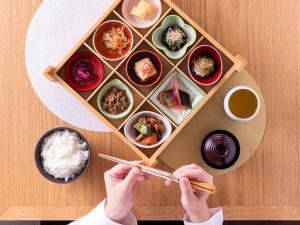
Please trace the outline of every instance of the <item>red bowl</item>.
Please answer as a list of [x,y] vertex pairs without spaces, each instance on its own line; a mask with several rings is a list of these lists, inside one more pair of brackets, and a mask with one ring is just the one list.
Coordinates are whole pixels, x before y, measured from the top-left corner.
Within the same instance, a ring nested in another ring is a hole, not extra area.
[[[72,56],[72,57],[68,62],[66,66],[66,80],[69,85],[76,90],[84,92],[93,90],[94,89],[102,82],[104,74],[104,71],[103,66],[99,58],[93,54],[88,52],[79,52]],[[74,76],[74,72],[73,70],[75,65],[81,60],[86,60],[84,59],[88,60],[93,63],[95,72],[98,76],[98,79],[93,83],[89,85],[82,85],[75,81]]]
[[[221,56],[219,52],[213,47],[209,45],[201,45],[194,49],[189,56],[188,63],[188,67],[189,73],[192,79],[198,84],[208,86],[214,84],[220,80],[223,70],[223,64]],[[207,78],[202,78],[196,75],[192,70],[192,60],[199,56],[204,55],[213,59],[216,65],[215,64],[216,69],[214,73]]]
[[[127,61],[126,66],[126,72],[128,80],[137,86],[144,87],[150,87],[157,83],[160,79],[162,75],[163,69],[162,63],[159,57],[153,52],[146,50],[142,50],[136,52],[131,55]],[[149,58],[153,64],[157,71],[158,75],[154,78],[146,82],[142,82],[136,74],[134,70],[134,64],[138,61],[143,59],[145,58]]]
[[[117,20],[110,20],[105,22],[98,27],[94,33],[93,40],[94,49],[95,49],[97,53],[107,60],[110,61],[115,61],[119,60],[123,58],[129,53],[133,46],[133,36],[132,32],[128,26],[122,22]],[[129,43],[126,49],[122,50],[121,53],[114,51],[106,49],[103,41],[102,38],[103,33],[111,28],[111,27],[115,27],[119,28],[122,27],[126,28],[124,30],[125,34],[129,40]]]

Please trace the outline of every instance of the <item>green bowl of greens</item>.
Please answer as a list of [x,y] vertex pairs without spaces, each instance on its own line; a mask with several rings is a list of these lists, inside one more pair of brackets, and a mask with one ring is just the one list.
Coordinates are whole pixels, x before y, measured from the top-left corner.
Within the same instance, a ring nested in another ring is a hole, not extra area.
[[182,58],[185,54],[188,48],[195,43],[197,35],[195,29],[191,26],[185,23],[183,19],[176,15],[168,15],[163,21],[160,27],[153,32],[152,39],[153,44],[159,49],[161,49],[169,58],[174,59],[178,59]]

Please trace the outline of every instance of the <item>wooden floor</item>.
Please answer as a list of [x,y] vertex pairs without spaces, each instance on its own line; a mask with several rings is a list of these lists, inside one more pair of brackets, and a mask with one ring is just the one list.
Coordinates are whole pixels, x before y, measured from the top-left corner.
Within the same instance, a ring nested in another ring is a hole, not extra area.
[[[300,221],[235,221],[233,222],[229,221],[225,221],[223,225],[299,225],[300,223]],[[20,222],[7,222],[3,221],[5,222],[0,222],[0,225],[66,225],[69,223],[67,222]],[[157,223],[167,225],[181,225],[184,224],[180,221],[167,221],[163,222],[155,221],[157,222],[149,221],[145,221],[143,222],[139,222],[139,225],[152,225],[153,223]]]

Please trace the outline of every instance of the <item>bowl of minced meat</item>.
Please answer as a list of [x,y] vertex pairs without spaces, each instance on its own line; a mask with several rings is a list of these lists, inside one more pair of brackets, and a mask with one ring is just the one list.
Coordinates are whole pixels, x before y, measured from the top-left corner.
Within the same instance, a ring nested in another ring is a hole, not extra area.
[[53,182],[63,184],[70,183],[74,181],[80,179],[87,170],[89,166],[90,162],[90,148],[88,143],[84,136],[77,131],[71,128],[59,127],[50,130],[41,137],[36,146],[35,153],[35,159],[37,167],[40,172],[44,177]]

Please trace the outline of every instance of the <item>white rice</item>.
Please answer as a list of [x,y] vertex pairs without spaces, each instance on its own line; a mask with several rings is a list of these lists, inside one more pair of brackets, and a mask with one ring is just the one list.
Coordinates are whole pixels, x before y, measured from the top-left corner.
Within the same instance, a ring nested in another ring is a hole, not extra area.
[[43,167],[46,172],[56,178],[63,179],[66,181],[73,178],[81,172],[85,167],[89,156],[89,152],[85,150],[87,150],[87,143],[83,141],[76,133],[67,130],[63,131],[59,131],[55,132],[44,139],[42,146],[41,152]]

